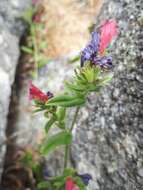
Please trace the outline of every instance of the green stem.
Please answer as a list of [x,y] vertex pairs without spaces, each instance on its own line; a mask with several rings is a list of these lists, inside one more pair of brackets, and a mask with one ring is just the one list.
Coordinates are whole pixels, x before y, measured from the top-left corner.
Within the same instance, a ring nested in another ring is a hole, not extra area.
[[69,153],[69,145],[67,145],[65,146],[65,150],[64,163],[64,169],[66,169],[68,165]]
[[71,133],[74,127],[74,125],[76,121],[78,114],[78,113],[80,109],[80,107],[77,107],[75,113],[71,126],[70,131]]
[[[67,168],[68,164],[69,156],[70,145],[66,145],[65,147],[65,151],[64,162],[64,169]],[[70,128],[69,130],[71,133],[74,127],[74,125],[76,121],[80,107],[77,107],[75,112],[73,120]]]

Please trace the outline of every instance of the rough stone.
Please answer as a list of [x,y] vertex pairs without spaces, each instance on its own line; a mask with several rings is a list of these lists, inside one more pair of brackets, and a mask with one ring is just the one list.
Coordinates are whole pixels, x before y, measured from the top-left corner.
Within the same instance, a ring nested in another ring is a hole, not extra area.
[[15,76],[15,72],[18,61],[19,55],[19,40],[23,32],[24,28],[24,26],[20,18],[23,11],[27,8],[29,4],[28,5],[29,0],[24,1],[16,0],[11,1],[9,0],[1,0],[0,3],[0,177],[1,175],[3,164],[3,159],[6,147],[5,142],[4,144],[5,138],[5,133],[7,121],[8,110],[10,101],[11,89]]
[[[114,58],[114,77],[110,85],[102,90],[99,96],[92,96],[85,109],[90,110],[89,113],[88,119],[83,120],[79,119],[78,125],[76,129],[75,144],[72,149],[74,163],[80,173],[88,172],[92,175],[94,180],[90,183],[91,189],[102,190],[141,190],[143,187],[143,183],[142,168],[143,164],[142,160],[143,154],[143,144],[142,140],[143,132],[143,111],[142,107],[143,103],[143,77],[142,72],[143,68],[142,41],[143,34],[142,33],[142,24],[138,21],[142,11],[143,5],[141,0],[136,1],[132,0],[125,1],[121,0],[114,0],[108,1],[106,0],[99,16],[98,23],[109,18],[114,18],[117,20],[119,27],[119,35],[117,40],[112,49],[112,53]],[[83,132],[89,134],[89,130],[93,133],[88,141],[82,136]]]

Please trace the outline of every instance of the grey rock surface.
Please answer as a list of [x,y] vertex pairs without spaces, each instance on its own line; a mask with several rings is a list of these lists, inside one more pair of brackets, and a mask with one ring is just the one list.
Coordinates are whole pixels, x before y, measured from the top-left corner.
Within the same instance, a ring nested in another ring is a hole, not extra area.
[[23,12],[29,5],[29,0],[24,1],[18,0],[1,0],[0,3],[0,177],[1,175],[3,164],[3,160],[5,152],[6,146],[4,142],[5,140],[5,133],[7,121],[7,117],[9,108],[10,99],[11,91],[11,87],[14,81],[16,68],[18,62],[19,54],[19,41],[22,34],[24,30],[24,25],[22,22],[20,18]]
[[93,176],[93,180],[90,184],[92,190],[139,190],[143,189],[143,119],[143,54],[142,50],[143,42],[142,44],[143,36],[142,30],[143,24],[143,4],[142,0],[112,0],[110,1],[106,0],[99,16],[98,22],[110,18],[114,18],[117,20],[119,27],[119,35],[117,41],[112,49],[112,53],[114,58],[114,78],[109,86],[104,89],[98,96],[95,95],[91,96],[86,108],[81,110],[81,116],[75,132],[75,138],[74,140],[75,144],[72,149],[73,161],[77,169],[82,173],[89,173]]

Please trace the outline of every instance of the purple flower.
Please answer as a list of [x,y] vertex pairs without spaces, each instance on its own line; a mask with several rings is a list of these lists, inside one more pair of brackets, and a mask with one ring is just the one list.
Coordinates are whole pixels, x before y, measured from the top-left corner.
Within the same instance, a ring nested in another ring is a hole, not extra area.
[[89,182],[92,178],[93,177],[89,174],[88,173],[84,174],[79,175],[78,173],[78,175],[83,181],[84,185],[86,185],[86,187],[89,183]]
[[117,24],[115,20],[111,19],[111,20],[106,21],[99,27],[98,32],[95,31],[91,33],[92,36],[90,41],[87,45],[83,50],[81,53],[81,68],[84,64],[84,62],[89,61],[91,64],[98,65],[102,68],[108,68],[108,69],[112,67],[112,58],[107,56],[105,56],[106,50],[106,49],[109,45],[114,37],[116,37],[118,32],[117,28]]
[[104,56],[102,57],[94,57],[92,61],[94,63],[92,64],[98,65],[102,68],[108,69],[112,68],[113,64],[112,66],[112,57],[110,56]]
[[47,93],[47,95],[49,99],[53,97],[54,96],[53,93],[52,94],[49,90]]
[[87,61],[91,61],[97,54],[97,53],[99,46],[99,34],[96,32],[94,32],[90,35],[92,35],[91,41],[89,43],[83,50],[81,54],[81,66],[83,66],[84,62]]

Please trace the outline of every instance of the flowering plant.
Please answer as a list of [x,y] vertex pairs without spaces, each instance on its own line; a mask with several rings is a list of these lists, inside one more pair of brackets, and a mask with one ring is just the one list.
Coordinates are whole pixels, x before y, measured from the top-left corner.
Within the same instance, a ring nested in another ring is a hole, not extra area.
[[32,0],[32,5],[22,16],[22,17],[26,22],[28,25],[28,36],[26,39],[26,45],[22,45],[21,50],[30,57],[30,63],[34,63],[34,69],[33,76],[37,76],[38,70],[40,68],[47,64],[49,60],[48,59],[44,51],[48,44],[43,36],[44,32],[45,32],[44,21],[42,18],[44,12],[44,8],[42,4],[42,0]]
[[[86,46],[81,52],[81,66],[76,67],[74,77],[70,81],[66,81],[63,92],[59,95],[52,94],[51,92],[44,93],[39,89],[31,83],[29,89],[30,99],[34,101],[35,108],[35,112],[44,111],[44,114],[47,119],[47,122],[45,126],[45,136],[43,141],[38,150],[40,156],[47,156],[53,151],[60,146],[64,146],[65,148],[63,172],[60,176],[51,176],[41,167],[39,163],[33,161],[33,157],[25,155],[23,159],[31,165],[33,171],[36,178],[36,189],[39,190],[86,190],[89,182],[92,178],[90,174],[80,174],[73,168],[69,168],[69,154],[70,148],[72,141],[72,131],[78,115],[80,108],[85,105],[88,95],[92,92],[98,93],[106,84],[108,84],[112,77],[109,71],[111,70],[112,66],[112,58],[107,53],[107,49],[112,40],[117,34],[117,25],[115,20],[108,20],[103,23],[97,30],[92,32],[90,42]],[[72,107],[76,107],[76,109],[71,126],[67,126],[66,120],[67,114],[68,109]],[[59,129],[57,133],[49,137],[49,130],[54,127]]]

